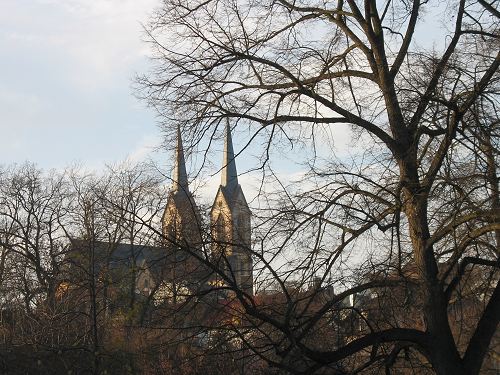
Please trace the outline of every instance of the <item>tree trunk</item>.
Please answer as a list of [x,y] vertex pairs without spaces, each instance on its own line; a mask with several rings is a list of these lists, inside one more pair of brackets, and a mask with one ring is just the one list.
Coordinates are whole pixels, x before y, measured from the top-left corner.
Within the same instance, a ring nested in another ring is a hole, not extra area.
[[433,251],[433,247],[428,245],[430,234],[427,215],[427,189],[421,186],[418,180],[416,162],[403,164],[402,172],[403,180],[403,208],[408,220],[410,237],[412,244],[415,264],[419,275],[423,302],[423,315],[427,333],[431,336],[430,347],[427,351],[430,357],[428,358],[438,375],[448,375],[452,374],[459,375],[464,374],[462,367],[462,362],[455,343],[448,320],[447,307],[447,301],[438,279],[438,266]]

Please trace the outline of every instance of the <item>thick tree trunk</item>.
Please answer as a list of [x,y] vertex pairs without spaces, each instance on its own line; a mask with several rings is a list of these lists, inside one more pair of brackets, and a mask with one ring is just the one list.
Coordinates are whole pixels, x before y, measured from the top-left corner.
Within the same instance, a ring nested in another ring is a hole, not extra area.
[[402,163],[403,205],[404,212],[407,216],[415,263],[419,274],[420,284],[423,300],[423,309],[422,313],[425,323],[427,333],[431,336],[430,347],[425,350],[429,353],[429,359],[437,374],[442,375],[452,374],[457,375],[465,374],[462,368],[462,362],[455,343],[448,320],[447,307],[447,301],[438,279],[438,266],[433,251],[433,247],[428,245],[430,234],[427,215],[427,190],[420,185],[417,174],[416,162]]
[[[493,147],[491,143],[491,136],[488,131],[484,131],[482,135],[482,148],[485,155],[487,165],[486,178],[488,184],[491,192],[491,207],[493,211],[500,210],[500,194],[498,182],[499,180],[497,174],[497,167]],[[500,256],[500,230],[495,230],[495,241],[496,243],[497,255]]]

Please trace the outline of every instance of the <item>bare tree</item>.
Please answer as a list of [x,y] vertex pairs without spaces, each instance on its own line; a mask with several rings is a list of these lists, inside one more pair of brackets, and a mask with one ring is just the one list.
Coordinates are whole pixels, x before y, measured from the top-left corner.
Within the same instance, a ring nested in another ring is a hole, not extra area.
[[161,238],[154,229],[159,225],[159,216],[153,207],[164,204],[163,185],[142,166],[122,166],[95,174],[73,169],[62,172],[44,172],[30,164],[6,168],[1,175],[0,202],[0,230],[1,270],[0,329],[2,336],[0,343],[1,371],[9,373],[66,373],[70,371],[97,373],[114,369],[122,372],[134,363],[133,357],[140,354],[128,346],[130,327],[136,327],[149,305],[147,297],[137,291],[139,276],[149,267],[138,260],[146,250],[160,252],[156,246]]
[[[329,2],[272,0],[257,2],[232,0],[182,1],[168,0],[155,12],[147,31],[153,54],[152,73],[138,79],[139,94],[161,113],[165,130],[172,135],[179,125],[193,149],[218,138],[227,122],[249,141],[239,154],[261,147],[261,159],[256,168],[263,172],[262,192],[254,208],[257,242],[252,250],[261,282],[275,285],[281,303],[274,311],[226,280],[244,310],[247,334],[237,324],[230,329],[259,357],[290,372],[309,373],[322,370],[360,372],[382,365],[389,373],[399,358],[411,365],[411,353],[416,353],[421,365],[431,367],[438,374],[477,374],[481,370],[500,320],[498,176],[498,120],[499,12],[494,2],[450,1],[442,14],[448,21],[442,50],[418,48],[420,37],[415,30],[426,27],[425,14],[434,10],[432,2],[411,1],[361,2],[353,0]],[[304,179],[287,186],[276,176],[273,157],[287,148],[301,147],[302,162],[310,167]],[[370,297],[387,289],[396,296],[405,284],[414,284],[414,296],[411,319],[400,319],[405,310],[369,314],[382,299]],[[325,338],[322,346],[310,338],[328,327],[346,309],[366,326],[334,344]],[[329,147],[342,124],[348,124],[357,141],[348,158]],[[478,309],[466,335],[456,330],[458,320],[449,312],[458,308],[466,312],[465,289]],[[279,194],[264,194],[269,183],[283,186]],[[345,305],[345,299],[356,295],[366,303]],[[336,292],[321,301],[317,298],[331,287]]]
[[57,278],[61,261],[66,249],[64,239],[65,233],[63,228],[64,218],[67,214],[66,205],[68,197],[68,193],[63,176],[54,173],[48,176],[44,175],[32,165],[27,164],[21,167],[12,169],[4,175],[1,194],[2,208],[1,216],[2,224],[2,248],[9,251],[21,261],[25,260],[27,268],[23,272],[22,283],[26,288],[23,293],[26,310],[30,311],[42,301],[48,301],[49,305],[53,307],[54,303]]

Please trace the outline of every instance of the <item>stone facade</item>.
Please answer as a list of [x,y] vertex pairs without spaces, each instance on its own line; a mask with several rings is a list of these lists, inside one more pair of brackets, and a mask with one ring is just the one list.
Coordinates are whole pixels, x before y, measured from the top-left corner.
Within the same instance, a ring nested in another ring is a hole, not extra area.
[[[210,215],[212,247],[211,251],[213,260],[227,276],[226,280],[219,279],[211,280],[212,284],[234,284],[249,295],[253,295],[253,266],[251,254],[251,213],[238,179],[230,129],[227,125],[226,130],[221,183],[213,204]],[[203,257],[201,250],[202,243],[201,218],[199,210],[189,189],[181,138],[179,129],[176,153],[176,163],[173,179],[173,183],[163,217],[163,230],[167,251],[182,253],[173,257],[180,260],[179,265],[175,268],[177,273],[188,275],[192,282],[200,282],[206,272],[200,262],[196,260],[196,256]],[[184,254],[181,248],[190,248],[191,254]],[[199,256],[195,251],[200,251]],[[194,248],[194,257],[192,252]]]

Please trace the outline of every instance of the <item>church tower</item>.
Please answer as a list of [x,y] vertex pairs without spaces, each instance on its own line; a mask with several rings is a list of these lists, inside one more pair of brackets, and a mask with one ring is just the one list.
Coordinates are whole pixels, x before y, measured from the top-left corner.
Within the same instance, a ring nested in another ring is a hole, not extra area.
[[172,186],[169,192],[167,202],[162,219],[162,228],[164,240],[164,246],[167,251],[166,264],[167,262],[166,278],[170,279],[173,283],[180,282],[187,284],[198,282],[194,279],[200,268],[200,263],[196,261],[193,252],[200,252],[202,240],[201,231],[201,218],[199,210],[189,189],[185,160],[180,129],[178,126],[177,133],[177,144],[175,154],[175,166],[172,178]]
[[229,276],[234,280],[238,287],[248,294],[253,295],[253,266],[251,254],[251,213],[240,185],[239,186],[231,135],[230,125],[226,125],[221,183],[210,213],[212,236],[216,245],[214,247],[214,254],[219,260],[221,265]]

